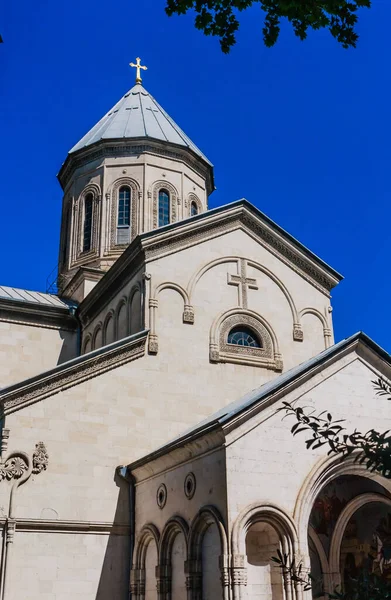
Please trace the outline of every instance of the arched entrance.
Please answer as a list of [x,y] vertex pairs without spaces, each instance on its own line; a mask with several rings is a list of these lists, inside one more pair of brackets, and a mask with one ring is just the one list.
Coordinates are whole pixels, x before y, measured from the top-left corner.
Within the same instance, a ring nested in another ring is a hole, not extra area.
[[[312,592],[313,598],[322,598],[322,594],[333,591],[339,585],[348,586],[350,579],[364,569],[391,578],[391,495],[379,482],[373,479],[354,474],[343,474],[329,481],[318,493],[313,503],[309,519],[308,540],[311,574],[314,578]],[[388,557],[382,560],[383,554]]]

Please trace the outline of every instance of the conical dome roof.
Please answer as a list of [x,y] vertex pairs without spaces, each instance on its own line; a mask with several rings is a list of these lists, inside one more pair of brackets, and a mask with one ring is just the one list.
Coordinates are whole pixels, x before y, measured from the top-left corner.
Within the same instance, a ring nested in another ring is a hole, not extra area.
[[125,94],[119,101],[71,150],[70,154],[94,144],[102,140],[130,138],[141,138],[145,137],[170,143],[185,147],[191,150],[210,165],[212,164],[147,91],[139,82]]

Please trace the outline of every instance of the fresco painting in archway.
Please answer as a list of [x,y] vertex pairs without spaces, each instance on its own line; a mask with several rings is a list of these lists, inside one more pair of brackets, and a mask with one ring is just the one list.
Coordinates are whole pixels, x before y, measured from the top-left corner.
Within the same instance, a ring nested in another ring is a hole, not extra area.
[[367,478],[351,475],[345,476],[341,476],[331,482],[320,492],[315,501],[310,518],[310,524],[318,536],[322,544],[327,556],[329,552],[332,535],[339,516],[346,505],[359,494],[374,492],[372,493],[386,494],[384,488],[374,481]]
[[346,584],[350,577],[356,577],[360,571],[364,569],[385,579],[391,581],[391,507],[380,502],[371,502],[358,509],[349,521],[342,540],[340,554],[340,564],[342,577]]

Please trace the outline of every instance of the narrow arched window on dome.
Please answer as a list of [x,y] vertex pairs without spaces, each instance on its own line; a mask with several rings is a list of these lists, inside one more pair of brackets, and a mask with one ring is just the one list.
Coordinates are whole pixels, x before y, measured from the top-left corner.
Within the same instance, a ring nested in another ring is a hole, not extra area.
[[84,203],[84,212],[83,235],[83,252],[86,252],[90,250],[92,245],[92,230],[93,208],[93,195],[94,194],[90,193],[85,196]]
[[131,192],[130,188],[126,186],[122,186],[119,190],[118,195],[118,206],[117,229],[117,244],[125,244],[130,242],[130,232]]
[[227,340],[228,344],[257,348],[262,348],[262,342],[254,332],[249,328],[245,326],[240,325],[233,328],[229,331]]
[[166,190],[162,189],[159,192],[158,214],[159,218],[159,227],[169,224],[170,220],[170,199],[169,194]]
[[194,216],[198,214],[198,208],[196,202],[193,201],[191,204],[191,216]]

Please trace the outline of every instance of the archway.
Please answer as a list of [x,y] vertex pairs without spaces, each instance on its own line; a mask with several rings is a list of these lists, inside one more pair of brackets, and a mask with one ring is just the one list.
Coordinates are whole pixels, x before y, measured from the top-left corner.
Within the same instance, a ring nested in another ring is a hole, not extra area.
[[367,477],[354,474],[339,475],[330,481],[320,490],[313,503],[309,521],[309,539],[308,543],[312,575],[314,579],[312,592],[313,598],[319,598],[319,593],[326,595],[342,584],[348,587],[350,578],[355,576],[360,570],[367,569],[371,572],[382,571],[391,579],[391,560],[386,564],[384,560],[380,565],[380,555],[384,553],[385,548],[391,547],[391,495],[379,482]]
[[280,568],[272,562],[272,556],[276,554],[276,549],[280,547],[280,542],[278,533],[274,527],[269,523],[263,521],[259,521],[250,526],[246,536],[247,585],[247,597],[256,600],[282,600],[284,597],[284,590],[283,579]]
[[177,516],[171,519],[167,522],[161,537],[159,553],[159,587],[163,592],[164,598],[166,598],[166,593],[170,593],[169,600],[181,600],[186,597],[186,579],[185,566],[187,559],[187,547],[188,525],[181,517]]
[[300,598],[300,594],[295,585],[287,576],[282,574],[281,569],[273,564],[272,557],[276,555],[278,549],[292,560],[296,556],[297,546],[297,535],[294,523],[286,513],[276,506],[255,504],[246,508],[237,518],[232,529],[232,554],[237,557],[237,565],[234,571],[233,600],[244,600],[244,598],[262,600],[291,600]]
[[227,578],[224,569],[224,559],[227,555],[228,549],[226,533],[222,518],[217,509],[212,506],[208,506],[201,509],[192,523],[189,536],[188,585],[190,592],[190,600],[197,600],[202,597],[202,600],[228,600]]

